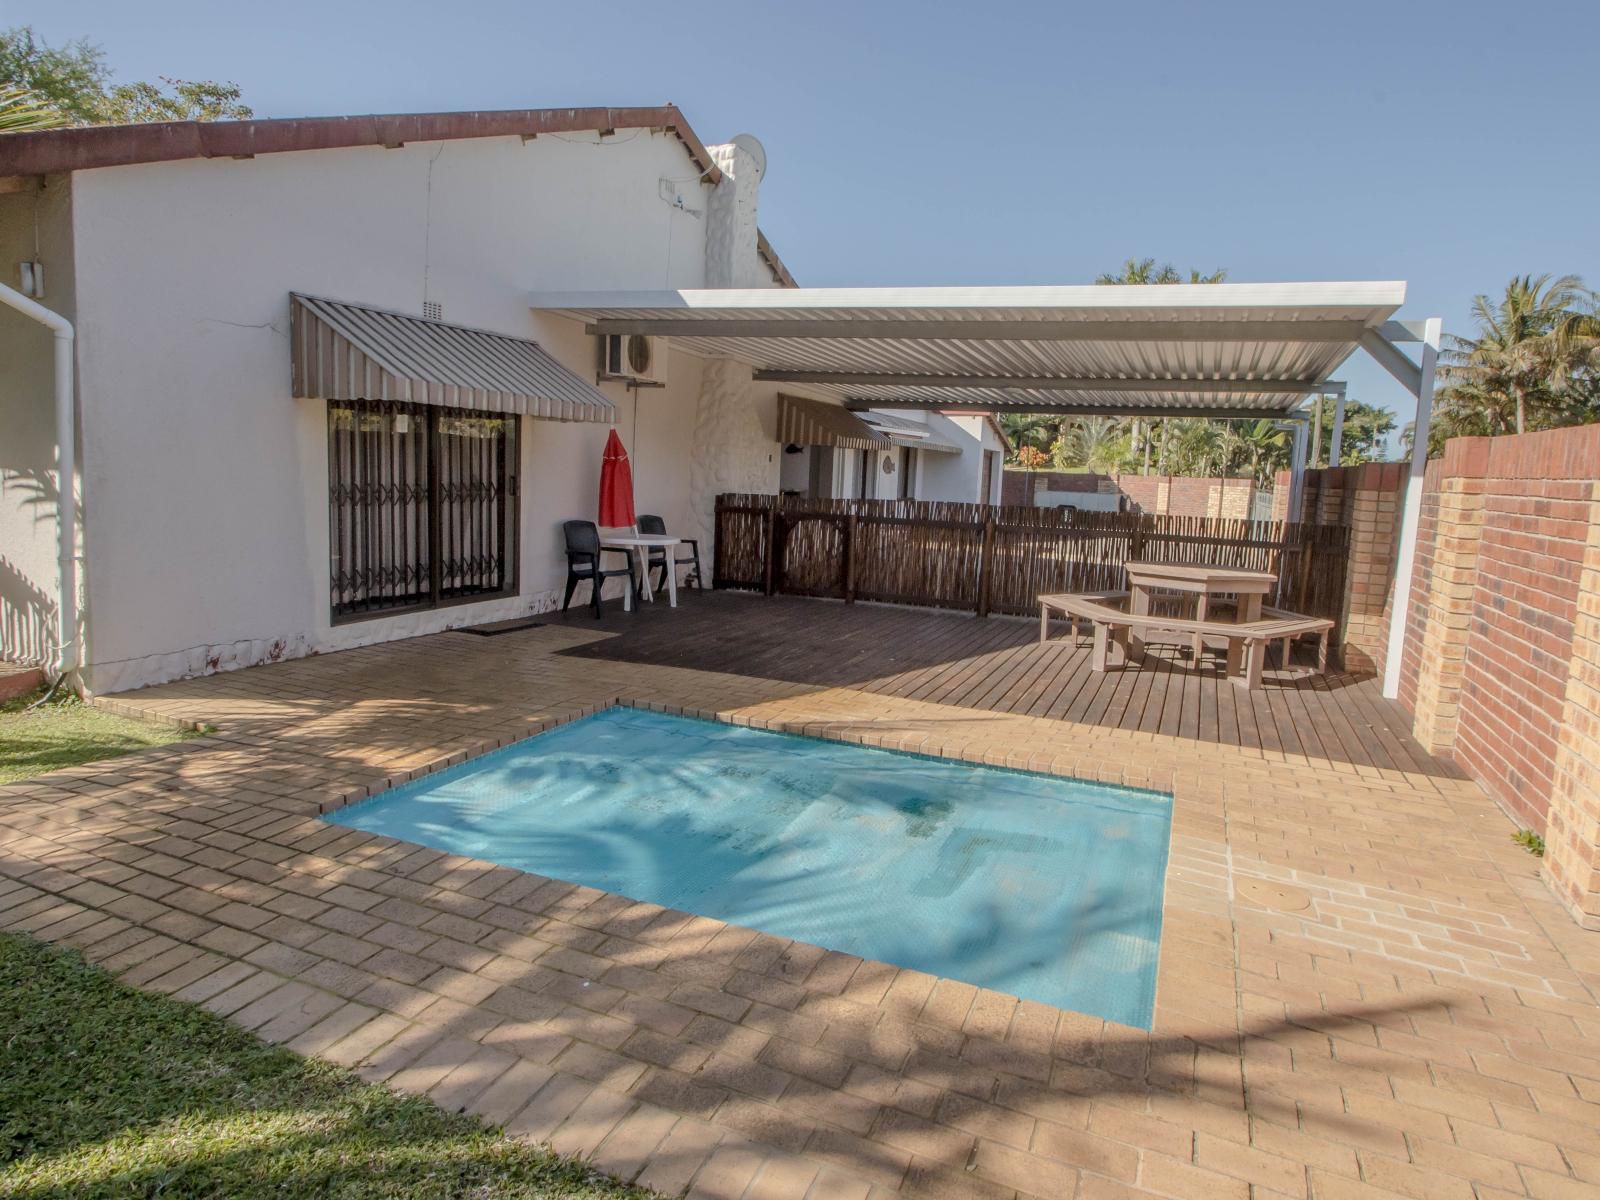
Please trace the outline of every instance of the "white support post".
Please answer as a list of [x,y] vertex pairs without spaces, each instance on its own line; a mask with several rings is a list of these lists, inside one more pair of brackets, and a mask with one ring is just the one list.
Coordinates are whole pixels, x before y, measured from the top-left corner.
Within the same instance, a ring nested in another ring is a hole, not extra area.
[[1346,399],[1345,391],[1341,389],[1336,395],[1334,416],[1330,440],[1329,467],[1337,467],[1341,465],[1342,439]]
[[1382,691],[1384,698],[1394,699],[1398,697],[1402,654],[1404,646],[1428,451],[1428,437],[1437,361],[1442,335],[1442,319],[1430,318],[1424,323],[1420,369],[1415,394],[1417,405],[1410,467],[1404,498]]
[[1317,468],[1320,464],[1322,441],[1322,417],[1324,408],[1325,394],[1319,393],[1314,399],[1312,421],[1312,436],[1309,466],[1313,469]]
[[1290,522],[1298,522],[1302,520],[1304,474],[1306,469],[1309,426],[1303,418],[1292,421],[1291,473],[1289,503],[1287,518]]
[[53,336],[54,398],[57,450],[58,593],[58,647],[55,666],[58,678],[69,675],[82,664],[78,641],[77,524],[77,472],[75,458],[75,329],[66,318],[6,285],[0,283],[0,302],[48,328]]

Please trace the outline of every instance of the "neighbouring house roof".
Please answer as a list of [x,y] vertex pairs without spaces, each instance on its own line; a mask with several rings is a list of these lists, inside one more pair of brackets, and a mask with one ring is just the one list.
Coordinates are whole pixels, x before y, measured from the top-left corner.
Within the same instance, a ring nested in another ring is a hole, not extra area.
[[857,410],[856,414],[866,423],[898,445],[932,452],[961,454],[961,448],[934,437],[931,428],[924,423],[885,413],[868,410]]
[[[7,134],[0,142],[0,186],[33,177],[93,169],[193,159],[251,158],[264,154],[370,146],[397,148],[409,143],[496,137],[655,128],[675,135],[708,183],[718,183],[723,176],[707,149],[675,104],[651,107],[597,107],[258,119],[238,121],[185,121],[76,127]],[[758,253],[783,288],[797,284],[765,237],[758,233]]]
[[653,292],[546,293],[530,296],[531,307],[585,320],[589,332],[670,335],[687,352],[732,358],[752,365],[756,381],[797,384],[860,407],[964,408],[1001,411],[1257,417],[1295,411],[1359,345],[1382,333],[1406,296],[1403,282],[1307,282],[1303,283],[1044,287],[712,289]]
[[297,398],[391,400],[558,420],[614,423],[617,411],[609,399],[530,340],[322,298],[293,294],[291,298],[292,395]]
[[984,418],[1001,443],[1005,453],[1010,453],[1014,447],[1009,436],[999,421],[995,412],[984,409],[952,409],[948,408],[939,410],[944,416],[980,416]]

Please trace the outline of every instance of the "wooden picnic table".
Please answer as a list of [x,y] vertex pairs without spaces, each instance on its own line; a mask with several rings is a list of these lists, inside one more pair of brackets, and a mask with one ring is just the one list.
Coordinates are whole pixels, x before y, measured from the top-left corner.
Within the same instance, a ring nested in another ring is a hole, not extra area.
[[1327,670],[1328,640],[1335,621],[1268,607],[1259,608],[1251,621],[1203,621],[1182,617],[1131,613],[1129,592],[1040,594],[1040,643],[1048,641],[1051,615],[1057,612],[1071,621],[1075,637],[1079,618],[1092,623],[1095,637],[1090,670],[1103,673],[1109,665],[1111,647],[1119,648],[1122,663],[1142,661],[1145,643],[1140,631],[1151,630],[1225,639],[1227,645],[1226,674],[1249,691],[1260,687],[1267,645],[1274,643],[1282,644],[1281,664],[1288,667],[1292,640],[1307,632],[1318,635],[1317,669]]
[[[1277,587],[1277,576],[1270,572],[1201,565],[1135,560],[1126,563],[1129,586],[1129,613],[1135,616],[1145,616],[1151,612],[1152,593],[1156,591],[1174,591],[1195,596],[1194,621],[1208,622],[1212,599],[1225,595],[1237,595],[1238,601],[1237,622],[1244,623],[1259,621],[1264,598]],[[1204,652],[1203,633],[1195,632],[1192,637],[1192,654],[1197,661]],[[1128,632],[1135,654],[1140,648],[1136,627]]]

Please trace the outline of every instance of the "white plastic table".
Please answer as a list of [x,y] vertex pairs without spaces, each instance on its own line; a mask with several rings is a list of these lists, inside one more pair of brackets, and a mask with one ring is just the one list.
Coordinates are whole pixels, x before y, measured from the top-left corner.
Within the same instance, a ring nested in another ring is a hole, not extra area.
[[[645,534],[620,532],[612,534],[602,534],[600,540],[602,548],[622,550],[633,556],[640,573],[644,598],[653,602],[653,589],[650,582],[648,568],[648,551],[655,548],[667,548],[668,554],[667,588],[670,606],[676,607],[676,570],[672,549],[685,540],[671,534]],[[625,593],[625,611],[631,611],[633,604],[633,590],[630,586]]]

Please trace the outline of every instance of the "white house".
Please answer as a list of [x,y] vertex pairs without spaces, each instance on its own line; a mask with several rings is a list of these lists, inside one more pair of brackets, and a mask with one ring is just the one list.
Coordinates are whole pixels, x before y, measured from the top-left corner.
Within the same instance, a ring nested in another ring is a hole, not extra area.
[[[844,414],[833,412],[827,426],[799,421],[785,429],[784,419],[792,408],[805,408],[817,402],[780,397],[780,438],[787,434],[780,470],[780,490],[786,494],[819,498],[885,500],[908,499],[999,504],[1002,463],[1010,444],[992,413],[956,410],[896,412],[867,408]],[[858,421],[861,427],[853,430],[840,423]]]
[[[75,327],[76,629],[59,628],[58,468],[51,332],[22,313],[0,307],[0,657],[41,663],[69,654],[99,692],[550,609],[566,576],[560,522],[594,517],[602,443],[614,426],[631,454],[638,507],[711,547],[714,496],[732,491],[996,501],[1003,441],[991,419],[969,412],[852,415],[830,393],[755,379],[745,361],[646,338],[609,342],[530,299],[541,294],[791,288],[793,281],[756,226],[765,155],[752,137],[706,148],[673,106],[107,127],[8,135],[0,141],[0,251],[14,287]],[[806,425],[822,409],[829,429]]]

